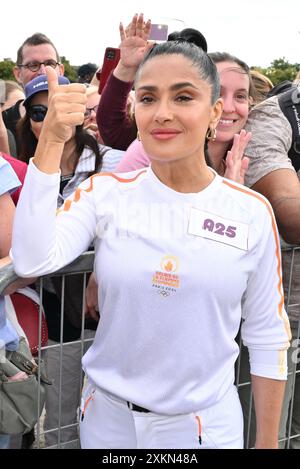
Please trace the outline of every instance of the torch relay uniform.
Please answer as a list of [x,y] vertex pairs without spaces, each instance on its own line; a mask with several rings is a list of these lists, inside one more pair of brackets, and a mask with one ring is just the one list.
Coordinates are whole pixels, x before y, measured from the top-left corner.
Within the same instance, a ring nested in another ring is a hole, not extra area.
[[279,380],[286,380],[286,351],[289,345],[289,323],[283,306],[280,249],[276,225],[270,204],[259,194],[215,174],[214,180],[200,193],[178,193],[162,183],[150,168],[123,174],[98,174],[83,182],[56,215],[56,206],[61,174],[46,174],[37,169],[31,160],[15,218],[12,253],[16,271],[20,276],[33,277],[54,271],[71,262],[95,241],[95,273],[99,287],[99,303],[101,318],[93,344],[83,358],[83,367],[89,383],[83,392],[80,419],[81,445],[86,448],[240,448],[243,444],[243,426],[241,409],[234,382],[234,364],[240,352],[235,339],[243,317],[242,335],[244,343],[249,349],[252,374]]

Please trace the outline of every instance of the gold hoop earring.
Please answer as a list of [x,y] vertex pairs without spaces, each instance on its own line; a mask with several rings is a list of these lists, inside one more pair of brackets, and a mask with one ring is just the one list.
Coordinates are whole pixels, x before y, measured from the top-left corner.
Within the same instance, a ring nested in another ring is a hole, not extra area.
[[138,130],[137,132],[137,137],[136,137],[138,141],[141,141],[140,135]]
[[212,142],[214,142],[215,141],[217,136],[217,132],[216,128],[209,128],[206,135],[206,139]]

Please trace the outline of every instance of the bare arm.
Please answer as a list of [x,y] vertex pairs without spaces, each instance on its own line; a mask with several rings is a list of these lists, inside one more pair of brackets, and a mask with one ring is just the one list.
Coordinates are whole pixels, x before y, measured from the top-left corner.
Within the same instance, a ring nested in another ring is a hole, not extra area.
[[256,434],[256,449],[274,449],[278,448],[278,436],[282,405],[286,381],[281,381],[257,376],[251,375],[256,417],[256,423],[257,427]]
[[121,40],[120,49],[120,60],[117,66],[108,79],[106,84],[102,92],[97,114],[97,124],[101,135],[105,144],[115,149],[126,150],[131,143],[135,140],[137,133],[136,124],[127,111],[127,105],[128,99],[138,67],[147,51],[152,45],[147,42],[150,33],[151,25],[150,21],[144,24],[144,19],[142,14],[134,16],[131,23],[125,30],[121,22],[120,27],[120,36]]
[[[15,213],[15,207],[13,202],[9,194],[5,192],[0,198],[0,211],[1,215],[0,220],[0,268],[10,264],[11,261],[8,255],[11,245],[12,230],[14,213]],[[23,287],[34,282],[34,279],[19,279],[7,288],[4,293],[7,294],[11,294],[19,288]]]
[[[28,278],[24,279],[22,278],[18,278],[18,279],[9,285],[3,292],[4,295],[10,295],[20,288],[23,288],[29,285],[30,285],[36,281],[36,278]],[[0,269],[4,267],[6,267],[12,264],[12,262],[9,256],[5,256],[7,257],[0,259]]]
[[0,151],[2,151],[4,153],[8,154],[10,153],[9,146],[7,130],[4,123],[2,113],[1,106],[0,109]]
[[8,255],[11,244],[12,230],[13,220],[15,209],[13,202],[8,192],[0,196],[0,215],[1,213],[0,220],[0,258],[4,257]]
[[269,173],[252,186],[252,189],[264,195],[270,202],[274,211],[280,234],[286,242],[293,244],[300,244],[300,184],[296,173],[288,169],[279,169]]

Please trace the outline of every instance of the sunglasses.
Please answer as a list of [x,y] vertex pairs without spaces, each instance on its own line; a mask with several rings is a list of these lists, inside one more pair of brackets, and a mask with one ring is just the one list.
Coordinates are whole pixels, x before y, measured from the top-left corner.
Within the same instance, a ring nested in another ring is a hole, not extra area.
[[35,122],[43,122],[45,118],[46,114],[49,108],[43,105],[33,105],[27,108],[27,116],[28,114],[29,118]]

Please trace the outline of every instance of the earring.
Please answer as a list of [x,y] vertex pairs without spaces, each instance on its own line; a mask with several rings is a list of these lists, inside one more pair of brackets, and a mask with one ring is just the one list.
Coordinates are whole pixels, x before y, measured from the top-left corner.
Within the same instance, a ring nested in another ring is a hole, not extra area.
[[141,141],[140,135],[138,130],[137,132],[137,136],[136,137],[138,141]]
[[216,128],[209,128],[206,135],[206,139],[213,142],[215,141],[217,136],[217,132]]

